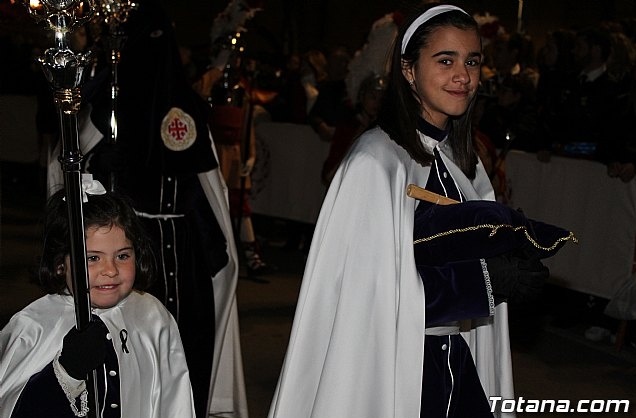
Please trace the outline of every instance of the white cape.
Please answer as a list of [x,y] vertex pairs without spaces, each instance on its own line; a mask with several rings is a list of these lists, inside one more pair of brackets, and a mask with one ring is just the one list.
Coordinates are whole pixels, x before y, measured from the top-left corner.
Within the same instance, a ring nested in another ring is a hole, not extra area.
[[[210,171],[197,174],[208,201],[223,232],[227,241],[227,248],[229,259],[227,265],[212,278],[214,293],[216,327],[210,390],[209,411],[212,417],[248,418],[248,414],[240,339],[236,291],[238,281],[239,263],[229,210],[228,189],[218,168]],[[80,126],[80,147],[82,154],[86,154],[104,137],[91,122],[89,117],[83,117]],[[63,174],[59,163],[56,159],[59,152],[59,147],[50,155],[48,175],[48,188],[50,195],[63,185]],[[218,155],[211,137],[210,145],[218,162]],[[88,108],[86,114],[90,113],[90,108]]]
[[[113,337],[113,345],[118,358],[120,381],[125,383],[120,392],[121,417],[152,418],[174,417],[194,418],[195,414],[188,369],[177,325],[170,313],[156,298],[148,294],[133,292],[119,304],[107,310],[95,309],[94,313],[100,317]],[[64,335],[75,325],[75,310],[72,296],[46,295],[31,304],[15,315],[0,333],[0,418],[10,418],[13,409],[29,378],[50,363],[62,348]],[[122,329],[128,330],[126,345],[129,351],[124,353],[117,337]]]
[[[326,196],[317,224],[304,275],[288,349],[269,415],[274,418],[419,418],[424,354],[425,304],[424,286],[416,270],[413,246],[413,230],[416,201],[405,194],[408,183],[425,186],[430,168],[419,165],[381,130],[377,128],[362,135],[340,167]],[[463,335],[471,348],[480,378],[487,396],[497,395],[510,400],[513,395],[513,386],[506,303],[496,307],[495,315]],[[494,200],[494,192],[480,162],[476,180],[470,181],[449,158],[450,151],[444,142],[438,146],[447,167],[466,198]],[[424,142],[434,147],[435,140],[421,136]]]

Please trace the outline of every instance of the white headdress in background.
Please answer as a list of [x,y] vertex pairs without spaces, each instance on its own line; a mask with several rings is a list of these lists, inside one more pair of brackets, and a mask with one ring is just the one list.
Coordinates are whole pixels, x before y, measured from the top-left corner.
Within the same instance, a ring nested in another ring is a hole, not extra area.
[[349,70],[345,80],[347,88],[347,93],[352,103],[356,103],[357,100],[359,87],[363,80],[373,74],[380,76],[386,76],[390,68],[390,58],[392,51],[392,46],[397,35],[398,30],[398,26],[394,20],[393,14],[387,14],[373,23],[367,39],[367,43],[355,53],[349,64]]
[[225,10],[218,14],[214,20],[210,33],[211,43],[214,44],[219,38],[227,36],[229,34],[239,32],[244,32],[247,30],[244,26],[247,20],[251,19],[260,8],[253,8],[249,6],[245,0],[231,0],[225,9]]

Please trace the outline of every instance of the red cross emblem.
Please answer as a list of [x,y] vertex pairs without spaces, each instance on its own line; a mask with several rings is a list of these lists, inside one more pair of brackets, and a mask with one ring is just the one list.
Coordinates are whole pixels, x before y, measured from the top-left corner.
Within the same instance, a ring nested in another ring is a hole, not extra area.
[[197,131],[195,122],[192,117],[179,108],[173,107],[167,113],[162,120],[161,125],[161,138],[165,146],[172,151],[183,151],[193,145],[197,136]]
[[175,117],[170,123],[168,127],[168,132],[176,141],[180,141],[184,139],[188,132],[188,126],[179,119]]

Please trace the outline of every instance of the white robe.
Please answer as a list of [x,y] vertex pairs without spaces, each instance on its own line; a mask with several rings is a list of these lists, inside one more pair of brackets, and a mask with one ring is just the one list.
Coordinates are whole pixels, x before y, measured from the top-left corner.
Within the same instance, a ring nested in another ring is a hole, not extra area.
[[[408,183],[425,186],[430,169],[418,164],[380,129],[376,128],[362,135],[340,167],[329,188],[317,224],[304,275],[288,349],[269,414],[269,418],[417,418],[420,410],[424,355],[425,303],[424,287],[416,269],[413,246],[413,230],[416,201],[405,194]],[[468,341],[486,394],[512,398],[513,391],[506,304],[497,306],[494,316],[480,321],[482,325],[462,334]],[[475,180],[469,180],[451,160],[449,147],[443,142],[437,145],[446,166],[466,198],[494,200],[494,193],[481,162]],[[431,147],[437,142],[421,135],[422,140]]]
[[[197,174],[207,199],[227,242],[228,262],[212,279],[214,294],[216,326],[209,401],[209,412],[212,417],[248,418],[248,414],[240,339],[236,290],[238,281],[239,263],[229,210],[228,190],[219,168],[210,171]],[[104,137],[90,121],[90,108],[88,105],[80,124],[80,149],[83,154],[88,154],[91,150]],[[57,158],[59,147],[52,152],[49,161],[47,185],[50,195],[63,186],[63,174]],[[219,155],[210,136],[210,145],[217,161]]]
[[[121,417],[162,418],[168,417],[194,418],[195,414],[189,375],[182,344],[176,322],[166,308],[153,295],[134,292],[116,306],[108,309],[96,309],[92,312],[99,316],[111,334],[119,364]],[[46,295],[35,301],[12,317],[0,334],[0,418],[9,418],[21,393],[31,376],[40,371],[53,360],[62,347],[64,337],[75,324],[74,302],[72,296]],[[128,330],[126,346],[129,352],[124,353],[117,337],[122,329]]]

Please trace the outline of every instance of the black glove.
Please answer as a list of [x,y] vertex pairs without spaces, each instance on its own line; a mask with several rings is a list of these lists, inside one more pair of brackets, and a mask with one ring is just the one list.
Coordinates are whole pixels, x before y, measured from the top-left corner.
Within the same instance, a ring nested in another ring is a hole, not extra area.
[[78,380],[83,380],[87,378],[88,373],[100,366],[105,361],[107,346],[106,344],[110,344],[106,337],[108,331],[104,324],[100,322],[91,321],[85,330],[80,333],[75,326],[64,336],[62,352],[59,361],[69,375]]
[[494,295],[496,300],[500,300],[504,299],[513,304],[526,304],[535,300],[539,297],[546,279],[549,277],[549,270],[541,262],[537,251],[529,242],[520,248],[511,252],[498,256],[490,258],[486,260],[488,270]]

